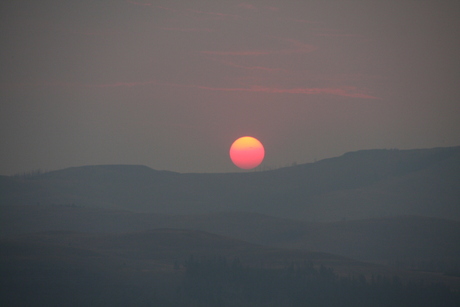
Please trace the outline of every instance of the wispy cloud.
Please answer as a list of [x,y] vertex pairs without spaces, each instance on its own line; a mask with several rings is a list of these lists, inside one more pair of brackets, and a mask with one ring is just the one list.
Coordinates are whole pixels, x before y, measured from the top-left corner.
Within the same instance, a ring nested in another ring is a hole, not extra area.
[[378,75],[364,74],[354,73],[356,74],[347,74],[341,73],[343,74],[317,74],[315,78],[318,80],[334,82],[359,82],[365,80],[382,80],[383,78],[384,77]]
[[151,80],[151,81],[141,82],[120,82],[109,84],[90,85],[90,87],[106,88],[115,87],[130,87],[152,85],[157,85],[196,89],[226,92],[251,92],[260,93],[283,94],[317,95],[325,94],[330,95],[366,99],[381,99],[359,90],[355,87],[322,88],[285,88],[275,87],[253,86],[245,88],[243,87],[236,88],[214,87],[199,85],[189,85],[161,82]]
[[198,10],[191,9],[187,9],[187,12],[203,15],[206,15],[210,17],[221,19],[226,18],[239,19],[240,17],[240,16],[232,14],[228,14],[217,12],[202,11]]
[[126,87],[135,87],[151,85],[160,84],[160,83],[154,80],[148,80],[150,81],[134,82],[117,82],[113,83],[97,84],[87,84],[83,85],[86,87],[103,88],[107,88]]
[[145,2],[129,0],[126,0],[126,4],[127,3],[138,6],[149,7],[153,9],[157,9],[167,11],[176,14],[184,16],[195,16],[193,17],[202,16],[199,18],[203,19],[203,15],[207,17],[204,19],[217,19],[221,20],[230,18],[233,19],[240,19],[241,17],[237,15],[218,12],[204,11],[193,9],[180,9],[162,6],[160,5],[155,5],[149,2]]
[[317,33],[313,35],[315,36],[322,37],[355,37],[358,35],[350,34],[333,33]]
[[214,32],[216,31],[211,29],[205,28],[178,28],[164,27],[160,29],[171,31],[188,32]]
[[203,86],[194,86],[200,89],[216,91],[235,92],[257,92],[279,94],[297,94],[316,95],[325,94],[338,96],[358,98],[367,99],[379,99],[379,98],[359,91],[356,87],[327,88],[285,88],[269,87],[255,86],[247,88],[218,88]]
[[229,61],[224,61],[220,60],[217,62],[219,62],[232,67],[235,67],[247,70],[256,70],[268,72],[275,72],[286,71],[283,69],[276,68],[272,68],[261,66],[248,66],[237,64],[233,62]]
[[255,10],[257,9],[254,5],[246,3],[241,3],[237,5],[240,9],[241,8],[249,10]]
[[259,56],[264,55],[283,54],[287,54],[306,53],[311,52],[317,49],[317,47],[312,45],[302,43],[296,40],[290,39],[279,39],[287,42],[291,45],[290,48],[283,49],[279,50],[255,50],[233,51],[201,51],[202,54],[215,55],[228,56],[226,55],[235,56]]
[[171,84],[159,82],[155,80],[147,80],[149,81],[133,82],[124,82],[102,83],[90,83],[76,82],[54,81],[49,81],[25,83],[26,82],[18,83],[12,83],[14,82],[6,83],[0,83],[0,89],[12,89],[17,90],[21,89],[37,87],[52,88],[107,88],[130,87],[137,87],[151,85],[168,85],[175,86],[175,84]]
[[277,52],[278,51],[260,50],[250,50],[246,51],[202,51],[200,52],[204,54],[215,55],[221,55],[226,56],[224,55],[241,56],[256,56],[273,54]]
[[152,4],[147,2],[140,2],[136,1],[126,0],[126,2],[134,5],[143,6],[152,6]]
[[237,5],[237,7],[248,10],[255,11],[264,10],[273,11],[271,12],[279,11],[279,9],[278,7],[268,6],[269,7],[261,6],[256,6],[252,4],[246,3],[241,3]]
[[131,88],[149,86],[165,86],[181,88],[196,89],[212,91],[229,92],[246,92],[259,93],[282,94],[313,95],[329,95],[365,99],[379,99],[381,98],[369,94],[364,91],[357,88],[349,86],[345,87],[305,88],[301,87],[293,88],[271,87],[263,86],[239,87],[215,87],[200,85],[192,85],[173,83],[154,80],[147,80],[149,81],[129,82],[97,83],[56,82],[44,82],[32,84],[11,84],[0,84],[0,88],[7,89],[20,89],[26,87],[37,86],[63,88],[98,88],[102,89],[119,88]]
[[145,7],[149,7],[152,9],[157,9],[175,13],[178,14],[183,14],[183,11],[176,9],[175,9],[168,7],[157,5],[152,4],[154,3],[149,2],[145,2],[129,0],[126,0],[126,4],[127,3],[138,6]]
[[163,10],[169,11],[171,12],[180,13],[180,11],[176,9],[173,9],[168,7],[160,6],[156,6],[156,8]]
[[317,24],[320,22],[314,21],[301,19],[291,18],[281,18],[281,20],[295,22],[295,23],[312,24]]
[[315,31],[314,36],[321,37],[357,37],[358,35],[347,33],[345,33],[341,30],[335,29],[317,28],[319,29],[315,29]]

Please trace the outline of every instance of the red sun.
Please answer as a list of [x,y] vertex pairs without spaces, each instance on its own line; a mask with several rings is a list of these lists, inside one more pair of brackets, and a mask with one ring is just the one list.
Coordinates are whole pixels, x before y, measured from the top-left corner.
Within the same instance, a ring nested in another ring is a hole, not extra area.
[[264,158],[265,152],[264,148],[261,142],[255,138],[249,136],[245,136],[238,139],[231,145],[229,154],[232,161],[236,166],[242,169],[251,169],[257,167],[262,162]]

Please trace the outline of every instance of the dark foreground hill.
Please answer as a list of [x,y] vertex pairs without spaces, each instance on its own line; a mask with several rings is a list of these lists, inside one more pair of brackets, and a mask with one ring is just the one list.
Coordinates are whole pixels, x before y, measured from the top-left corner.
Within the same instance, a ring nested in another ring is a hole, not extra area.
[[204,213],[228,211],[239,211],[256,212],[281,217],[288,217],[310,221],[326,221],[358,219],[399,215],[417,215],[460,220],[460,147],[412,150],[368,150],[348,153],[340,157],[270,171],[218,174],[184,174],[155,170],[142,166],[113,165],[76,167],[33,176],[0,177],[0,205],[38,205],[49,204],[121,209],[142,212],[177,214]]
[[303,306],[307,305],[346,306],[394,306],[396,301],[403,306],[456,306],[460,301],[460,296],[448,288],[457,289],[456,281],[453,277],[388,269],[382,266],[371,265],[328,254],[284,249],[268,248],[203,232],[187,230],[157,229],[153,231],[118,234],[95,234],[68,232],[50,232],[11,236],[0,240],[0,305],[5,306],[238,306]]
[[66,206],[3,206],[0,211],[0,234],[6,236],[47,231],[64,231],[119,234],[124,233],[144,231],[157,228],[169,228],[199,230],[267,246],[298,249],[336,254],[363,261],[369,261],[403,268],[443,272],[451,272],[460,271],[460,222],[443,219],[412,216],[405,216],[349,221],[327,222],[309,222],[268,216],[255,213],[233,212],[196,215],[169,215]]

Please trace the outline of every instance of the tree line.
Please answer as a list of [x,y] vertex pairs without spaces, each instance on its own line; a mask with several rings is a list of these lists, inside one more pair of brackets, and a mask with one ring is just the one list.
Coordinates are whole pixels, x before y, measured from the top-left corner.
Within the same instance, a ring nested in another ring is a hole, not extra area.
[[343,307],[376,306],[417,306],[421,307],[452,306],[459,306],[460,296],[443,284],[429,284],[409,282],[403,282],[396,276],[390,278],[378,275],[366,279],[363,275],[343,277],[337,274],[330,268],[323,266],[315,267],[312,263],[306,262],[301,265],[290,264],[282,268],[276,269],[245,267],[237,258],[230,261],[225,258],[216,257],[212,258],[190,259],[185,263],[185,274],[174,300],[177,306],[253,306],[338,306]]

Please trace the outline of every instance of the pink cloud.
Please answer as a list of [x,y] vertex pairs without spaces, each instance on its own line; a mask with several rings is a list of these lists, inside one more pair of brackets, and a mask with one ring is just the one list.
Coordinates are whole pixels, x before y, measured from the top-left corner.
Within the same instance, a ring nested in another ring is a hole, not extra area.
[[317,49],[317,47],[312,45],[305,44],[295,40],[291,39],[279,39],[288,42],[291,46],[291,48],[284,49],[278,50],[257,50],[235,51],[200,51],[204,54],[215,55],[220,55],[227,56],[225,55],[238,56],[255,56],[277,54],[285,54],[306,53],[311,52]]
[[214,32],[216,31],[211,29],[205,28],[164,28],[164,27],[160,29],[172,31],[189,32]]
[[126,2],[132,4],[132,5],[143,6],[145,7],[148,6],[167,11],[172,12],[176,14],[183,15],[205,15],[212,18],[216,19],[220,19],[229,18],[236,19],[240,18],[240,16],[231,14],[227,14],[218,12],[213,12],[203,11],[192,9],[176,9],[168,7],[157,5],[153,5],[152,3],[148,2],[142,2],[130,0],[126,0]]
[[317,74],[316,79],[325,81],[338,82],[351,82],[365,80],[382,80],[382,76],[366,74],[361,74],[357,73],[355,74],[342,74],[322,75],[318,75]]
[[174,12],[178,12],[178,10],[162,6],[155,6],[160,9]]
[[147,2],[134,1],[130,0],[126,0],[126,3],[129,3],[133,5],[147,7],[145,6],[154,7],[163,10],[165,10],[173,12],[178,12],[178,10],[162,6],[156,5],[155,6],[151,3]]
[[314,30],[317,32],[313,35],[320,37],[354,37],[359,36],[353,34],[345,33],[344,34],[342,30],[335,29],[319,28]]
[[257,9],[254,5],[245,3],[242,3],[237,6],[244,9],[252,10],[256,10]]
[[284,71],[286,70],[275,68],[271,68],[259,66],[248,66],[240,65],[230,61],[218,61],[226,65],[234,67],[241,68],[247,70],[259,70],[269,72]]
[[105,88],[124,87],[133,87],[144,86],[149,85],[160,84],[160,83],[154,80],[148,80],[150,81],[136,82],[120,82],[101,84],[86,84],[85,87]]
[[134,5],[143,6],[152,6],[152,4],[151,3],[141,2],[134,1],[128,0],[125,1],[128,3],[130,3]]
[[286,94],[304,94],[311,95],[326,94],[338,96],[358,98],[369,99],[378,99],[380,98],[360,92],[359,93],[355,87],[328,88],[291,88],[293,89],[270,87],[255,86],[248,88],[217,88],[202,86],[194,86],[200,89],[216,91],[237,92],[261,92],[265,93]]
[[105,88],[124,87],[130,87],[152,85],[173,86],[171,87],[193,88],[213,91],[232,92],[257,92],[261,93],[286,94],[320,95],[323,94],[338,96],[366,99],[380,99],[380,98],[361,92],[355,87],[324,88],[282,88],[274,87],[254,86],[247,88],[220,88],[197,85],[187,85],[171,83],[160,82],[153,80],[142,82],[118,82],[109,84],[85,85],[88,87]]
[[200,85],[189,85],[164,82],[153,80],[147,80],[149,81],[135,82],[120,82],[100,84],[88,84],[64,82],[45,82],[37,84],[0,84],[0,88],[8,89],[19,88],[26,86],[37,86],[71,88],[74,87],[99,88],[128,88],[155,85],[194,89],[199,89],[203,90],[227,92],[248,92],[259,93],[282,94],[318,95],[330,95],[366,99],[380,99],[379,97],[373,96],[364,92],[360,91],[355,87],[322,88],[285,88],[273,87],[257,86],[234,88],[212,87]]
[[267,51],[257,50],[253,50],[251,51],[202,51],[201,53],[205,54],[214,55],[225,55],[244,56],[255,56],[272,54],[276,51]]
[[230,14],[228,14],[216,12],[208,12],[191,9],[189,9],[186,11],[198,14],[202,14],[207,15],[214,17],[223,18],[229,17],[235,19],[241,18],[239,17],[241,16]]
[[331,33],[318,33],[313,35],[321,37],[355,37],[358,35],[348,34]]
[[298,23],[312,24],[316,24],[320,22],[318,22],[307,20],[302,19],[288,18],[283,18],[283,20],[285,20]]
[[139,82],[120,82],[109,84],[92,85],[91,87],[105,88],[114,87],[130,87],[152,85],[173,86],[171,87],[193,88],[213,91],[232,92],[257,92],[261,93],[284,94],[318,95],[322,94],[346,97],[366,99],[379,99],[379,98],[359,91],[356,87],[323,88],[282,88],[274,87],[254,86],[247,88],[220,88],[197,85],[186,85],[180,84],[159,82],[152,80],[153,81]]

